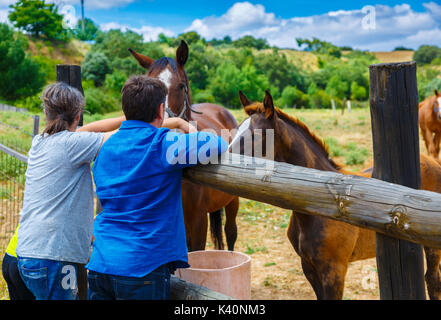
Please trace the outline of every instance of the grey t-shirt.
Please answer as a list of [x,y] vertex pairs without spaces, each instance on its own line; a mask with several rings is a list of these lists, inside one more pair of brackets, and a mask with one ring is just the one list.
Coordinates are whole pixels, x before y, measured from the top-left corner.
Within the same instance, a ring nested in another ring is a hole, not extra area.
[[103,140],[103,133],[81,132],[70,132],[66,130],[50,136],[39,135],[34,138],[28,156],[23,206],[20,216],[16,253],[20,257],[37,258],[86,264],[88,260],[92,234],[93,220],[93,187],[90,166]]

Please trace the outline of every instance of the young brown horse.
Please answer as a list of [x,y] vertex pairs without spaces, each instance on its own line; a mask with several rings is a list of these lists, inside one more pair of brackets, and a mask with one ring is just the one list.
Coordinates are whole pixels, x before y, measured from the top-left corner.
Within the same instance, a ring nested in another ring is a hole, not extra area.
[[[375,232],[345,223],[321,217],[292,212],[288,232],[288,237],[295,250],[301,258],[303,272],[312,286],[318,299],[342,299],[345,278],[349,262],[376,257]],[[263,145],[266,145],[265,129],[274,129],[274,156],[276,161],[327,171],[332,171],[347,174],[354,174],[345,171],[329,157],[328,149],[324,142],[310,131],[305,124],[274,107],[271,95],[267,92],[263,103],[252,103],[240,92],[240,100],[249,117],[239,127],[238,132],[245,132],[247,128],[253,133],[255,129],[262,129],[259,138],[263,140]],[[425,248],[427,264],[426,281],[431,299],[441,299],[441,282],[439,266],[441,255],[439,250]],[[422,189],[441,192],[441,165],[434,159],[421,155]],[[372,173],[367,171],[358,175],[368,177]],[[235,138],[237,142],[241,138]],[[241,145],[241,154],[243,149]]]
[[[169,117],[180,117],[190,122],[195,122],[199,130],[210,129],[221,135],[221,130],[226,129],[231,130],[237,128],[237,122],[231,113],[226,109],[218,105],[205,103],[192,106],[189,88],[189,82],[184,68],[188,58],[188,46],[183,40],[176,52],[176,59],[165,57],[155,60],[129,49],[140,65],[146,69],[148,76],[161,79],[166,85],[169,91],[166,100],[166,110]],[[232,251],[237,237],[237,231],[236,218],[239,205],[239,200],[237,196],[230,195],[217,190],[184,180],[182,188],[182,198],[187,240],[188,251],[205,250],[208,225],[207,213],[210,213],[210,220],[211,232],[216,249],[223,249],[221,214],[221,209],[225,208],[226,221],[225,230],[228,249]]]
[[425,142],[426,148],[429,154],[435,158],[438,158],[440,150],[441,134],[441,93],[436,90],[434,90],[435,95],[428,98],[419,104],[419,123],[421,130],[422,135]]

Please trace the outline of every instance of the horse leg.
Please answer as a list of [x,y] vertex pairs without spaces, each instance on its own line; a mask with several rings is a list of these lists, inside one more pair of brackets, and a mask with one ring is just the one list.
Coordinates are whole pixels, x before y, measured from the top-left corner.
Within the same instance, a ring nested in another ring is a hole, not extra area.
[[233,251],[234,251],[234,246],[237,239],[237,228],[236,219],[239,207],[239,197],[234,197],[232,201],[226,205],[225,210],[226,218],[225,229],[226,238],[228,249],[228,250]]
[[196,218],[192,223],[189,229],[189,235],[187,235],[187,243],[188,251],[192,251],[205,250],[206,242],[207,238],[208,222],[207,212],[200,209],[194,213]]
[[423,137],[426,144],[426,147],[428,152],[430,156],[436,157],[436,153],[434,139],[433,135],[431,131],[427,129],[425,129],[424,132]]
[[429,296],[431,300],[441,300],[441,275],[440,270],[441,254],[441,250],[431,248],[427,247],[424,247],[426,259],[427,266],[427,270],[425,276],[426,283]]
[[438,159],[440,150],[441,134],[441,133],[437,132],[434,135],[433,143],[434,145],[434,156],[437,160]]
[[210,212],[209,214],[210,218],[210,225],[211,237],[214,244],[215,249],[218,250],[224,250],[224,247],[222,235],[222,209],[214,212]]
[[357,241],[358,233],[358,229],[349,225],[329,220],[324,218],[309,216],[301,214],[293,213],[288,230],[288,236],[296,251],[300,256],[302,260],[302,267],[306,277],[311,284],[318,299],[322,299],[333,300],[342,299],[343,295],[345,278],[349,262]]

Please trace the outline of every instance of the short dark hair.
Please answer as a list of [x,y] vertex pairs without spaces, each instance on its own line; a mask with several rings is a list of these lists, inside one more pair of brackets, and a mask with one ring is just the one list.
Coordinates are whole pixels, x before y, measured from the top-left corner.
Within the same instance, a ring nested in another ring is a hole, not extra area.
[[166,97],[168,93],[168,89],[162,81],[158,79],[152,78],[143,75],[141,76],[132,76],[127,80],[122,89],[122,108],[127,120],[140,120],[148,123],[153,122],[157,116],[160,105],[165,102]]

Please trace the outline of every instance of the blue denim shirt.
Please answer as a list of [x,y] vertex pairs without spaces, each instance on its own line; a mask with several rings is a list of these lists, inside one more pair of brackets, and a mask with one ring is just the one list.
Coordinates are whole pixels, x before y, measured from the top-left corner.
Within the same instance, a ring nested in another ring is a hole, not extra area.
[[95,238],[91,258],[86,268],[97,272],[114,275],[137,277],[143,277],[165,263],[173,262],[176,268],[189,267],[181,195],[182,169],[203,162],[212,157],[217,157],[229,147],[222,138],[210,133],[202,132],[190,134],[175,133],[165,128],[158,128],[141,121],[129,120],[122,123],[120,130],[107,140],[101,149],[93,167],[93,176],[96,186],[97,194],[104,210],[95,218],[93,233]]

